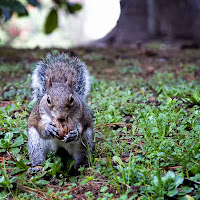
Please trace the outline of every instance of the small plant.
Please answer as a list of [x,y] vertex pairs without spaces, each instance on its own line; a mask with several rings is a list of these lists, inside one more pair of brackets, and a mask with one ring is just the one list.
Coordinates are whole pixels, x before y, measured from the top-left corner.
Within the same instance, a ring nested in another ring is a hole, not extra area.
[[12,177],[11,179],[9,178],[7,173],[6,170],[5,161],[3,158],[3,168],[0,163],[1,176],[2,175],[0,178],[0,187],[4,188],[3,189],[3,192],[1,192],[1,198],[5,198],[10,194],[12,194],[13,197],[14,194],[12,190],[13,188],[13,184],[15,184],[18,178],[16,177]]

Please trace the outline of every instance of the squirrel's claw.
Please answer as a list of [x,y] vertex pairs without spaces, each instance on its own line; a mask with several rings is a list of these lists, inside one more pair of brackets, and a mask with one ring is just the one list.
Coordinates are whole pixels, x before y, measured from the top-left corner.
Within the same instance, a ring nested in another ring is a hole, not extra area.
[[70,131],[70,133],[64,137],[64,141],[65,143],[73,141],[78,137],[78,131],[76,130],[72,130],[74,131]]
[[28,170],[29,174],[31,172],[37,172],[45,170],[44,169],[44,168],[40,166],[36,166],[34,167],[30,167]]
[[58,136],[58,131],[56,127],[55,128],[55,123],[51,122],[49,123],[48,123],[46,127],[46,131],[51,134],[52,137]]

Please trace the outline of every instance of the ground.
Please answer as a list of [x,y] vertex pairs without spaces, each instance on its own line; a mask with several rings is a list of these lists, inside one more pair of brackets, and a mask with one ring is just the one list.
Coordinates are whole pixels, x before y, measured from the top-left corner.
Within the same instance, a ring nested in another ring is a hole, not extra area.
[[[4,48],[0,48],[0,77],[1,81],[0,102],[0,154],[1,170],[0,185],[1,197],[12,199],[115,199],[200,199],[200,121],[199,117],[200,99],[200,53],[199,49],[181,49],[178,44],[169,44],[154,42],[142,45],[139,49],[133,48],[103,48],[83,47],[66,50],[62,49],[38,49],[31,50]],[[65,52],[81,57],[87,64],[92,77],[92,90],[88,100],[88,104],[94,114],[95,132],[95,152],[88,168],[81,167],[78,175],[72,175],[69,165],[64,167],[60,157],[51,154],[44,165],[44,171],[36,174],[26,172],[30,165],[27,149],[27,119],[33,107],[30,103],[31,95],[31,73],[37,61],[45,56],[49,52]]]

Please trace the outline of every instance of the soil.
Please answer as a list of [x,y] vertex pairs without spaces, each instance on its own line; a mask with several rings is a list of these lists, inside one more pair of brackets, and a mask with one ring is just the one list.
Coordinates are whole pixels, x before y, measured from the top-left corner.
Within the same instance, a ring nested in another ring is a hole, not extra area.
[[[43,58],[44,58],[47,53],[53,52],[64,52],[68,53],[72,56],[80,56],[87,64],[89,68],[92,75],[99,79],[112,80],[117,80],[121,81],[135,73],[136,77],[149,78],[153,76],[157,72],[171,72],[178,76],[182,73],[184,73],[184,69],[183,65],[193,65],[200,66],[200,51],[199,49],[181,49],[181,44],[169,45],[160,44],[159,46],[156,42],[157,47],[154,47],[152,43],[153,48],[149,45],[144,46],[138,49],[136,48],[125,47],[119,48],[113,48],[109,47],[105,48],[85,47],[74,48],[65,50],[66,49],[42,49],[38,48],[34,49],[15,49],[3,47],[0,48],[0,64],[3,63],[19,63],[26,67],[27,72],[30,72],[30,64],[34,63]],[[185,78],[187,81],[193,80],[200,79],[200,67],[199,67],[193,72],[184,74]],[[11,78],[7,75],[5,78],[6,81],[12,81],[13,78]],[[132,65],[134,69],[130,69]],[[24,74],[21,74],[22,77]]]

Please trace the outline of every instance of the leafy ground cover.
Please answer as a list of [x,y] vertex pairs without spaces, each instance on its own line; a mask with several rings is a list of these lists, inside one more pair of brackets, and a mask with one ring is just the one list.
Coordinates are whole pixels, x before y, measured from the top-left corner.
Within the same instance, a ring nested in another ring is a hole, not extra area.
[[95,141],[96,147],[94,157],[90,162],[90,168],[79,167],[80,175],[73,175],[70,171],[73,161],[64,164],[61,157],[51,153],[44,165],[44,171],[34,174],[27,173],[30,164],[27,148],[27,120],[32,107],[30,103],[31,91],[30,87],[31,81],[30,75],[36,61],[52,50],[25,51],[19,50],[4,49],[1,59],[0,74],[1,81],[0,86],[0,171],[0,198],[11,199],[126,199],[191,199],[200,199],[200,86],[199,82],[200,68],[200,50],[181,50],[171,47],[165,48],[157,44],[150,44],[140,49],[97,49],[87,48],[73,49],[74,53],[80,55],[85,60],[89,67],[92,75],[92,91],[88,103],[94,114],[95,132]]

